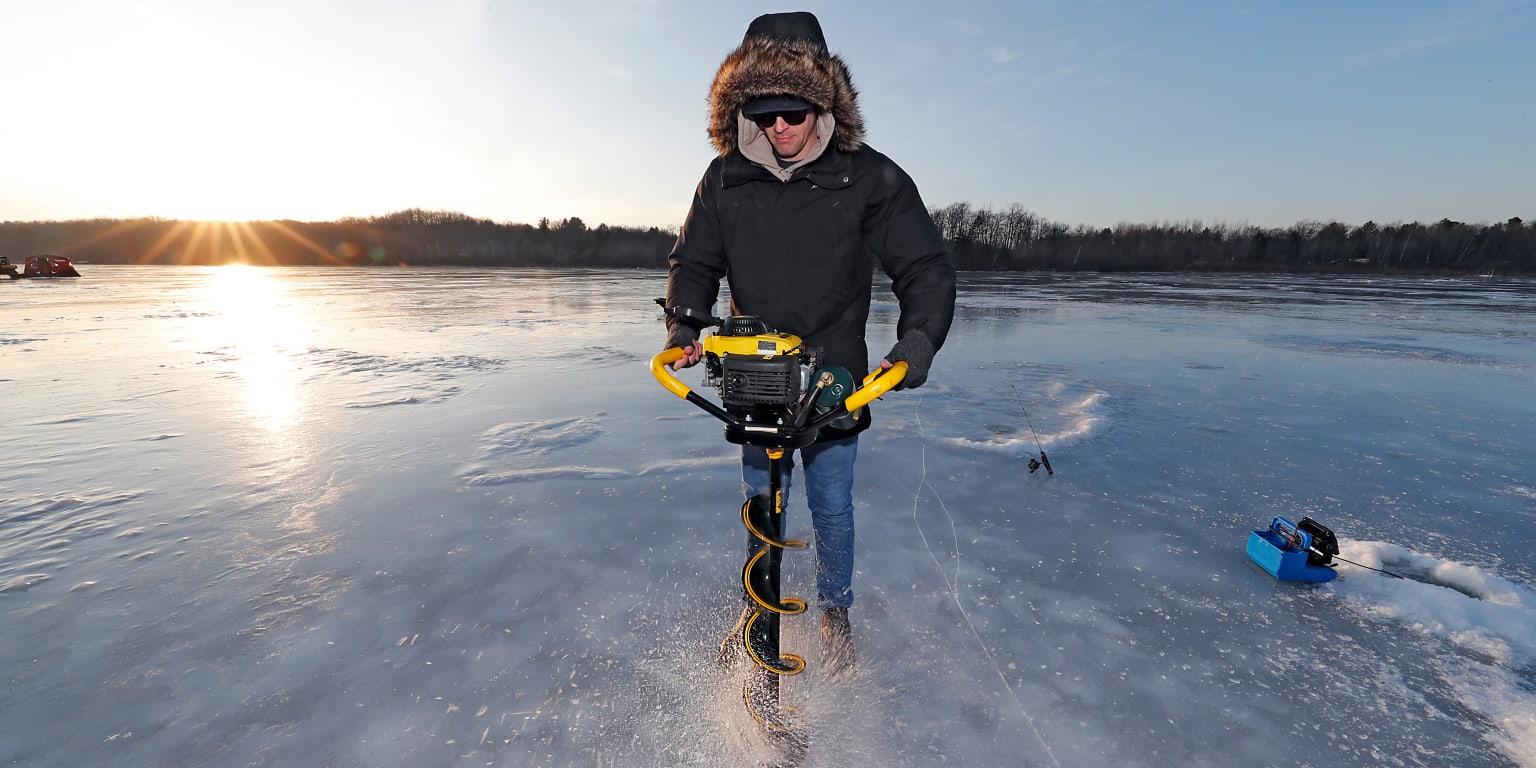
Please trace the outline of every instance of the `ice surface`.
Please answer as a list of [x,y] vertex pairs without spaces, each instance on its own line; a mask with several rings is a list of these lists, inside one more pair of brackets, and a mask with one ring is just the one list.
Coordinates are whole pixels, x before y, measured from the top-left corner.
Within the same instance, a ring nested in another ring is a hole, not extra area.
[[[735,617],[741,541],[739,468],[717,422],[655,385],[645,365],[665,336],[652,298],[665,291],[662,272],[82,267],[81,280],[0,284],[0,607],[0,764],[157,766],[744,765],[770,756],[739,702],[742,670],[718,671],[712,651]],[[963,280],[957,324],[925,387],[883,397],[859,449],[858,673],[842,682],[822,676],[814,619],[786,619],[784,647],[808,655],[810,670],[784,684],[812,742],[806,765],[1536,766],[1536,429],[1536,283],[1521,280],[1183,275],[970,275]],[[1328,586],[1279,584],[1244,558],[1247,533],[1276,515],[1316,517],[1339,533],[1346,559],[1410,576],[1400,581],[1346,564]],[[883,289],[871,318],[870,349],[876,358],[892,344],[897,306]],[[785,555],[787,594],[814,594],[812,557]],[[1027,470],[1043,446],[1057,473]],[[792,501],[791,533],[805,534],[805,511]]]

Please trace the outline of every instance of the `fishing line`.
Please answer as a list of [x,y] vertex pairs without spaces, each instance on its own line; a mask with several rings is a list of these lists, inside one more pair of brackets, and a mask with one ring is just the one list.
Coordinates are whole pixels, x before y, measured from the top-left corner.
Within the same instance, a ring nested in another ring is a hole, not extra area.
[[[920,471],[917,485],[914,490],[913,519],[921,540],[947,587],[951,598],[965,621],[978,646],[1005,688],[1013,702],[1055,768],[1062,768],[1014,688],[1009,682],[962,602],[958,589],[960,561],[958,532],[954,518],[937,491],[926,479],[926,442],[920,412],[924,395],[920,393],[914,412],[919,440]],[[930,491],[949,522],[955,546],[955,572],[953,580],[944,569],[928,540],[918,517],[920,495],[924,486]]]
[[1030,458],[1028,466],[1031,474],[1043,465],[1047,471],[1048,475],[1054,475],[1053,469],[1041,443],[1017,389],[1010,380],[1009,385],[1013,391],[1015,398],[1025,417],[1039,451],[1039,459]]
[[1368,566],[1352,561],[1337,555],[1331,555],[1334,559],[1362,568],[1387,575],[1397,579],[1410,580],[1405,577],[1389,571]]

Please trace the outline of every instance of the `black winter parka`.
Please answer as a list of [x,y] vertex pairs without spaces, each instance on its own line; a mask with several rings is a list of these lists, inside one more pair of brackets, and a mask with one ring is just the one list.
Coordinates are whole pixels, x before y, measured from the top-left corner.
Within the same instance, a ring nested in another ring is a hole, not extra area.
[[730,287],[731,313],[759,316],[770,328],[800,336],[807,344],[822,348],[827,364],[842,366],[860,380],[870,368],[865,329],[871,302],[873,270],[877,262],[888,277],[901,308],[896,334],[924,333],[936,351],[943,344],[952,323],[956,284],[954,265],[912,179],[890,159],[865,145],[850,153],[832,146],[784,182],[745,158],[738,149],[715,159],[708,167],[669,259],[668,305],[709,311],[717,299],[719,281],[725,277]]

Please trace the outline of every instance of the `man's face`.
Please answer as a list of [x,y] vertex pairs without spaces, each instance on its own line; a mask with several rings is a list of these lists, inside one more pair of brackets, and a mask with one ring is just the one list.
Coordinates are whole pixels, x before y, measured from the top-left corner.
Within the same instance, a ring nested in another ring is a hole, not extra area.
[[[786,114],[792,119],[796,117],[796,113],[777,113],[753,117],[768,138],[777,156],[786,160],[797,161],[807,155],[815,145],[817,136],[817,112],[813,109],[803,111],[805,115],[798,125],[793,125],[784,118]],[[768,118],[773,118],[773,123],[764,125]]]

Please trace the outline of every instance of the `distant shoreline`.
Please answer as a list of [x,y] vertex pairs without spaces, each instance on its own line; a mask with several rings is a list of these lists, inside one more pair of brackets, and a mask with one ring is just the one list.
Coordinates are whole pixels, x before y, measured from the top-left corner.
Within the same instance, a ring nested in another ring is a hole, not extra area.
[[[1536,227],[1516,217],[1495,225],[1456,222],[1347,225],[1305,221],[1284,229],[1190,222],[1093,228],[1052,223],[1016,205],[998,212],[961,203],[930,211],[960,269],[970,271],[1119,272],[1167,272],[1517,276],[1536,275]],[[0,223],[0,253],[13,261],[47,252],[82,263],[117,264],[217,265],[234,262],[278,266],[301,265],[650,268],[663,267],[678,234],[673,228],[589,227],[579,218],[529,224],[499,223],[455,213],[412,209],[378,217],[321,222],[269,221],[237,222],[193,222],[151,218]]]

